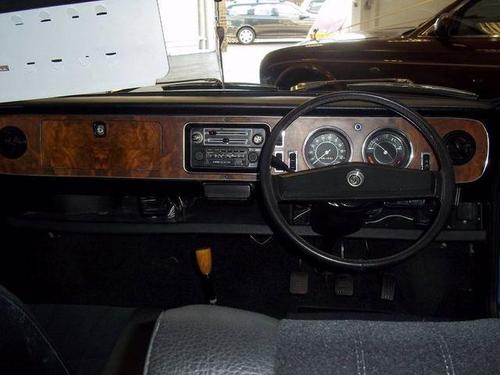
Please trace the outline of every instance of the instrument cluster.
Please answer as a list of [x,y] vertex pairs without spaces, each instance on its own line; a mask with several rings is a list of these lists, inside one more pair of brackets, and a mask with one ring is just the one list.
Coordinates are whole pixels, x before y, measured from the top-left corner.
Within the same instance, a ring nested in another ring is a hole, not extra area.
[[[348,136],[340,129],[333,127],[324,127],[314,131],[308,135],[304,144],[303,153],[304,159],[309,168],[316,168],[334,165],[350,161],[353,152],[352,148],[352,144]],[[362,152],[363,160],[368,163],[394,167],[407,167],[412,157],[412,146],[410,141],[406,135],[398,129],[386,128],[375,130],[365,139]]]

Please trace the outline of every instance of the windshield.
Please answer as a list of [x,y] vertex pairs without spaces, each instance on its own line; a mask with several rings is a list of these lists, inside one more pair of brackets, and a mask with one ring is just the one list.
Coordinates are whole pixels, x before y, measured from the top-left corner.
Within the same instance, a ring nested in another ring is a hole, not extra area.
[[[443,92],[448,88],[476,94],[482,98],[500,98],[500,0],[182,0],[155,0],[147,2],[155,9],[148,9],[154,15],[149,22],[144,19],[146,5],[127,1],[131,10],[126,19],[127,30],[117,28],[107,34],[106,42],[113,46],[105,51],[106,63],[114,66],[113,73],[120,71],[120,80],[111,84],[96,86],[108,92],[138,92],[134,87],[155,84],[138,89],[146,92],[198,88],[243,90],[304,91],[312,92],[346,89],[351,83],[383,86],[387,90],[394,85],[422,85],[436,87]],[[7,42],[15,38],[4,38],[3,46],[19,49],[14,56],[23,69],[12,69],[7,58],[0,61],[0,79],[17,74],[28,82],[39,69],[32,52],[40,44],[34,36],[16,44]],[[44,60],[49,57],[54,65],[49,73],[64,72],[66,68],[98,67],[91,64],[90,52],[75,51],[79,64],[65,65],[71,58],[63,59],[67,51],[56,48],[63,40],[48,42],[37,52]],[[9,1],[10,6],[0,5],[0,16],[6,12],[1,31],[13,33],[25,26],[21,13],[11,12],[28,8]],[[84,41],[99,57],[103,48],[95,25],[77,35],[97,35]],[[61,17],[70,17],[74,25],[83,24],[86,18],[72,15],[71,4]],[[33,16],[42,18],[40,22],[49,27],[51,18],[42,16],[48,12],[34,8]],[[62,0],[38,0],[39,4],[61,5]],[[74,0],[70,3],[82,3],[92,7],[94,2],[87,0]],[[84,84],[87,79],[83,76],[73,87]],[[106,79],[108,75],[103,69],[98,79]],[[126,55],[126,40],[133,47]],[[154,68],[169,67],[153,72],[145,60]],[[116,62],[125,57],[129,59],[123,65]],[[74,43],[63,48],[73,50]],[[55,51],[44,53],[44,47]],[[83,93],[72,88],[68,92]]]
[[[301,82],[336,80],[351,80],[406,79],[419,84],[437,85],[496,96],[484,81],[493,74],[498,74],[500,66],[500,0],[479,0],[461,1],[439,0],[237,0],[219,2],[219,10],[212,0],[185,0],[180,7],[178,2],[160,0],[166,27],[167,50],[170,58],[171,72],[159,82],[166,82],[194,79],[224,79],[228,84],[233,82],[271,85],[281,89],[287,89]],[[216,26],[224,29],[224,40],[217,39]],[[219,42],[222,61],[218,59]]]

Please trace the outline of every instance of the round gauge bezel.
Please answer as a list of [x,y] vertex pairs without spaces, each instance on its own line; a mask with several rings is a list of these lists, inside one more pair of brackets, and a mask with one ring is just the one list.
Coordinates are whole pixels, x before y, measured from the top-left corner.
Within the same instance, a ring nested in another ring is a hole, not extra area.
[[[353,145],[351,140],[349,136],[341,129],[337,127],[333,126],[323,126],[310,131],[303,144],[302,151],[303,158],[305,162],[309,169],[313,169],[318,168],[311,165],[308,159],[306,149],[309,142],[315,135],[321,132],[330,131],[336,134],[340,138],[344,140],[348,148],[348,157],[346,163],[352,161],[353,149]],[[331,165],[337,165],[336,163]]]
[[[370,142],[377,136],[381,133],[391,133],[403,138],[409,148],[410,153],[409,154],[408,160],[405,165],[399,166],[390,166],[396,168],[407,168],[411,163],[413,159],[414,155],[413,149],[413,145],[408,136],[405,132],[399,129],[393,128],[379,128],[374,130],[368,135],[363,143],[362,150],[362,156],[364,162],[369,163],[367,156],[367,147]],[[377,163],[376,165],[389,166],[389,165]]]

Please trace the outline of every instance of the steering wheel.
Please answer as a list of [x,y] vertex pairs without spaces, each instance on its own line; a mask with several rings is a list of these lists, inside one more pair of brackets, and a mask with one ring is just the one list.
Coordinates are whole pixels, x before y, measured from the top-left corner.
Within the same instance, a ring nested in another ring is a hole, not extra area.
[[[293,109],[276,124],[262,150],[259,169],[261,186],[264,202],[272,222],[277,230],[303,252],[319,260],[335,265],[353,269],[362,269],[386,266],[405,260],[430,244],[440,231],[449,216],[453,200],[455,184],[453,167],[444,143],[436,131],[422,116],[400,103],[382,96],[361,92],[336,92],[314,98]],[[292,173],[272,174],[271,163],[276,142],[280,134],[285,130],[297,119],[322,106],[344,101],[353,101],[374,104],[389,110],[405,119],[422,134],[433,150],[439,166],[439,171],[432,171],[400,168],[362,163],[346,163]],[[306,203],[350,201],[368,202],[433,198],[439,202],[439,206],[432,222],[415,242],[405,249],[393,255],[370,259],[346,259],[329,253],[314,246],[297,234],[281,213],[279,203]]]

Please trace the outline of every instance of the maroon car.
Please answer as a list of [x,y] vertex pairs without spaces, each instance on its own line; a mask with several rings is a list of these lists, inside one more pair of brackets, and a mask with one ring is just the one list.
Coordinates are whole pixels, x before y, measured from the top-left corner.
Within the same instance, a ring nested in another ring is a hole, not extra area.
[[260,76],[262,83],[275,85],[280,88],[287,89],[300,82],[330,80],[396,78],[406,78],[418,83],[446,86],[475,92],[484,97],[500,96],[500,0],[459,0],[446,7],[433,18],[414,29],[403,32],[396,30],[385,30],[366,35],[364,39],[345,41],[312,41],[302,45],[277,50],[268,54],[261,63]]

